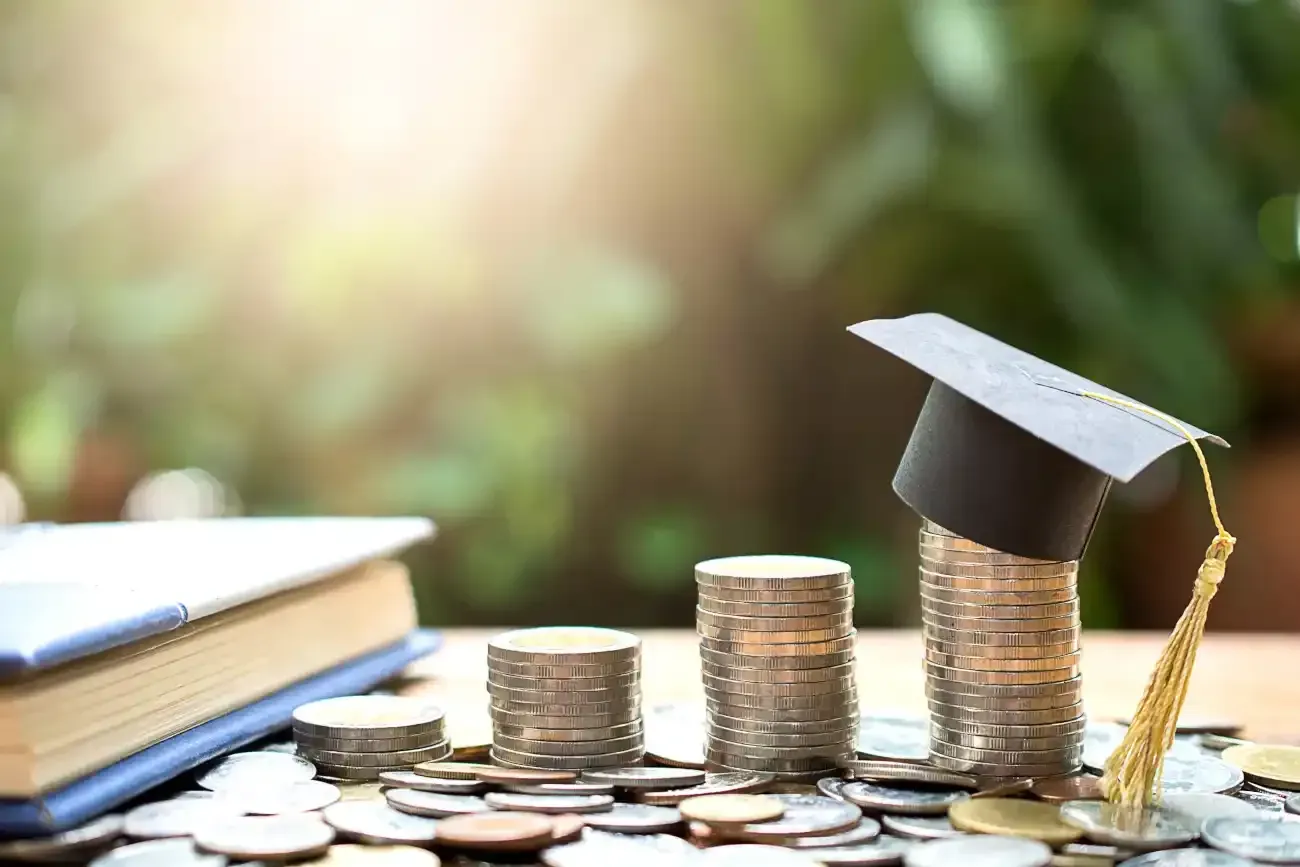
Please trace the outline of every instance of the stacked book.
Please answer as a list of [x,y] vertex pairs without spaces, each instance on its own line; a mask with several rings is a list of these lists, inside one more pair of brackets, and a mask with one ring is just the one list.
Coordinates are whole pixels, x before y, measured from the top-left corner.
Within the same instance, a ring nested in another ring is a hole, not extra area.
[[418,518],[287,518],[54,526],[0,534],[0,836],[45,833],[81,823],[206,760],[287,726],[294,708],[311,701],[365,691],[436,647],[437,636],[416,629],[416,613],[408,572],[392,556],[433,534],[432,523]]

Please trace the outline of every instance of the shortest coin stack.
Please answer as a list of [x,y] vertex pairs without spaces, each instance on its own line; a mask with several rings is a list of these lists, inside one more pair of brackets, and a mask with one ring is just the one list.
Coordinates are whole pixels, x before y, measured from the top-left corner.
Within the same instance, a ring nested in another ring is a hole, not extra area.
[[451,756],[451,747],[445,731],[443,711],[419,699],[380,695],[363,695],[327,699],[302,705],[293,713],[293,732],[298,754],[314,763],[321,776],[347,780],[377,780],[384,771],[408,769],[421,762],[442,761]]
[[591,627],[547,627],[509,631],[490,640],[488,647],[488,688],[493,731],[492,762],[508,766],[576,771],[639,764],[645,753],[641,699],[641,639],[625,632]]
[[709,768],[769,772],[784,780],[811,780],[835,769],[837,760],[853,753],[859,717],[856,693],[854,661],[853,590],[849,565],[838,561],[806,556],[762,555],[711,560],[697,564],[698,605],[697,614],[702,675],[706,700],[706,757]]

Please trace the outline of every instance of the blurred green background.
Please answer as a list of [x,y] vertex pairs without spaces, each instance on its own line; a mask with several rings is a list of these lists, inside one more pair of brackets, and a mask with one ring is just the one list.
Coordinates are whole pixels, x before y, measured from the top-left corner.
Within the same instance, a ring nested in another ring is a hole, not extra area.
[[[564,622],[687,626],[692,620],[694,560],[776,549],[843,557],[855,568],[860,626],[915,623],[915,525],[888,487],[927,381],[843,331],[857,320],[936,309],[1226,436],[1237,447],[1211,455],[1229,528],[1241,539],[1212,627],[1300,628],[1293,535],[1300,517],[1300,304],[1295,293],[1300,145],[1300,10],[1285,0],[1160,0],[1139,4],[1074,0],[737,0],[733,2],[429,0],[14,1],[0,7],[0,456],[32,520],[107,520],[179,512],[430,514],[441,538],[413,556],[424,619],[439,624]],[[1084,613],[1089,626],[1169,626],[1212,533],[1191,454],[1182,449],[1115,495],[1084,566]],[[212,489],[175,503],[185,484]]]

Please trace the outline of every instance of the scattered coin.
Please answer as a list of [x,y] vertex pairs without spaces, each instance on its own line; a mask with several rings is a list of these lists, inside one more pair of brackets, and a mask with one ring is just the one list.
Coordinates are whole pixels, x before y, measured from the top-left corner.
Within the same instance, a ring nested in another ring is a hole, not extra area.
[[124,833],[131,838],[144,839],[191,836],[201,828],[237,817],[242,814],[236,807],[218,799],[190,799],[186,798],[150,803],[132,809],[125,814],[123,824]]
[[400,788],[386,790],[385,794],[388,804],[401,812],[422,816],[442,817],[485,812],[492,810],[483,798],[467,795],[451,795]]
[[194,835],[195,845],[201,850],[225,855],[241,860],[269,859],[276,860],[300,859],[324,853],[335,838],[335,830],[315,817],[296,815],[243,817],[198,828]]
[[1220,752],[1228,747],[1252,743],[1249,741],[1234,737],[1212,734],[1203,734],[1197,736],[1195,739],[1196,744],[1202,748],[1208,750]]
[[919,845],[915,840],[886,836],[881,836],[872,841],[848,846],[841,846],[813,850],[809,852],[819,863],[831,867],[835,865],[891,865],[902,864],[905,853]]
[[1242,771],[1246,778],[1253,782],[1281,789],[1300,790],[1300,746],[1253,744],[1243,744],[1225,749],[1222,754],[1223,760]]
[[426,776],[410,771],[386,771],[379,774],[379,783],[389,786],[449,794],[477,794],[487,790],[487,784],[475,779],[450,779]]
[[1211,849],[1183,848],[1179,849],[1160,850],[1139,855],[1123,862],[1123,867],[1253,867],[1257,863],[1228,853]]
[[110,813],[81,826],[48,836],[0,841],[0,863],[7,859],[48,861],[57,860],[77,860],[73,856],[106,846],[123,834],[124,816]]
[[476,780],[478,772],[484,769],[500,770],[491,765],[471,762],[453,762],[442,761],[438,762],[427,762],[416,764],[411,770],[415,773],[423,776],[446,779]]
[[996,784],[986,788],[982,788],[970,795],[974,798],[1007,797],[1031,791],[1036,781],[1029,778],[1024,778]]
[[436,839],[437,820],[400,812],[384,803],[369,801],[342,801],[325,808],[322,814],[324,821],[340,833],[362,842],[374,844],[428,844]]
[[342,794],[337,786],[318,780],[308,780],[282,784],[258,785],[241,785],[220,789],[220,801],[233,805],[242,813],[256,815],[276,815],[302,813],[321,809],[339,800]]
[[505,791],[536,795],[613,795],[614,787],[608,784],[591,782],[573,782],[571,783],[509,784],[501,786]]
[[1185,815],[1158,807],[1135,808],[1096,801],[1073,801],[1060,806],[1060,818],[1064,822],[1083,831],[1087,838],[1095,842],[1141,851],[1175,848],[1194,841],[1198,836],[1198,825]]
[[311,736],[335,739],[382,739],[403,738],[426,733],[441,731],[444,725],[444,714],[441,709],[421,699],[412,697],[377,695],[364,695],[333,698],[307,703],[294,710],[293,717],[294,730]]
[[780,799],[767,795],[727,794],[697,796],[683,801],[678,805],[682,816],[690,820],[700,821],[712,825],[734,825],[768,821],[780,818],[786,808]]
[[404,845],[364,846],[349,844],[332,845],[323,857],[301,864],[300,867],[440,867],[441,861],[436,855],[425,850]]
[[91,867],[225,867],[227,860],[224,856],[199,852],[190,839],[161,839],[136,843],[113,849],[91,861]]
[[1236,818],[1259,818],[1258,811],[1251,805],[1237,797],[1212,793],[1168,793],[1161,796],[1160,805],[1162,809],[1182,816],[1198,829],[1206,819],[1221,816]]
[[491,809],[558,814],[565,813],[582,814],[608,811],[615,801],[611,795],[532,795],[507,792],[491,792],[484,796],[483,800]]
[[1080,839],[1082,831],[1063,822],[1058,807],[1051,804],[1015,799],[986,798],[963,800],[952,805],[948,816],[955,828],[980,834],[1007,835],[1029,838],[1053,845],[1061,845]]
[[1204,842],[1219,850],[1255,861],[1277,864],[1300,864],[1300,822],[1278,821],[1274,818],[1251,819],[1238,819],[1219,817],[1207,820],[1202,826],[1201,833]]
[[743,825],[728,834],[738,833],[749,839],[771,840],[786,837],[796,837],[834,833],[855,826],[862,817],[861,811],[856,805],[817,795],[772,795],[767,796],[779,801],[784,809],[781,817],[775,820]]
[[969,797],[968,793],[960,789],[926,788],[910,787],[864,781],[854,781],[843,786],[840,790],[842,797],[867,811],[902,814],[921,815],[946,814],[952,805]]
[[460,815],[445,819],[439,823],[438,836],[442,843],[452,847],[501,851],[533,851],[550,845],[555,825],[551,818],[540,814],[497,811],[470,815]]
[[1284,812],[1286,797],[1252,789],[1244,788],[1230,796],[1247,804],[1262,813],[1274,814]]
[[860,718],[856,747],[857,752],[865,757],[906,761],[926,761],[929,756],[929,718],[920,716],[886,715],[863,714]]
[[706,849],[701,853],[700,860],[702,864],[707,865],[734,867],[818,867],[819,862],[809,855],[778,846],[758,844],[733,844]]
[[640,804],[614,803],[609,810],[601,812],[592,812],[583,816],[585,823],[590,827],[612,832],[644,834],[671,831],[682,824],[683,817],[679,810],[671,807],[655,806]]
[[316,775],[316,767],[308,760],[299,756],[273,752],[246,752],[227,755],[196,774],[196,782],[203,788],[214,791],[225,788],[237,787],[255,787],[311,780]]
[[825,777],[818,780],[816,784],[817,793],[838,800],[845,800],[842,794],[843,787],[847,784],[848,780],[840,777]]
[[946,815],[915,816],[887,814],[880,817],[885,829],[899,836],[917,839],[937,839],[956,836],[964,836],[965,832],[955,828]]
[[572,782],[578,780],[578,773],[574,771],[500,767],[487,765],[475,766],[474,776],[480,781],[496,784],[529,783],[555,783]]
[[1268,786],[1258,782],[1249,781],[1244,784],[1242,788],[1264,793],[1285,799],[1294,793],[1290,790]]
[[572,814],[560,814],[548,817],[552,822],[552,834],[551,845],[567,843],[580,838],[587,826],[584,816]]
[[1161,780],[1162,793],[1185,792],[1209,792],[1223,794],[1232,794],[1242,787],[1244,778],[1241,770],[1219,759],[1201,755],[1188,757],[1171,754],[1166,754]]
[[880,836],[882,828],[881,823],[874,818],[863,816],[858,824],[843,831],[830,834],[789,838],[782,840],[780,844],[792,848],[809,849],[854,846],[875,840]]
[[657,790],[635,790],[631,793],[638,801],[649,804],[666,805],[678,804],[688,798],[704,795],[754,792],[763,790],[773,782],[775,776],[770,773],[742,771],[729,771],[725,772],[707,772],[705,781],[697,785],[681,788]]
[[1031,794],[1040,799],[1052,803],[1061,803],[1080,800],[1104,800],[1105,796],[1100,787],[1100,777],[1084,773],[1071,776],[1041,779],[1034,781],[1030,789]]
[[582,780],[605,783],[621,788],[635,788],[666,789],[697,785],[706,781],[705,772],[701,770],[667,767],[626,767],[586,771]]
[[894,761],[879,761],[846,759],[841,761],[839,765],[850,779],[857,779],[919,783],[971,789],[978,789],[979,781],[973,776],[917,763]]
[[1052,858],[1051,849],[1041,841],[1011,836],[979,835],[932,841],[912,848],[904,854],[905,867],[952,867],[957,864],[963,867],[1048,867]]

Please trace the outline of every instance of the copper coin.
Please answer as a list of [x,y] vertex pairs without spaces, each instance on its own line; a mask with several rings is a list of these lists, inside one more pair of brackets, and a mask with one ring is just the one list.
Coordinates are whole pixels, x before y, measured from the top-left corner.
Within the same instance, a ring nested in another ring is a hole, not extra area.
[[424,776],[435,778],[465,780],[475,780],[478,771],[486,768],[491,769],[490,765],[468,762],[446,761],[426,762],[415,765],[412,769],[415,773]]
[[500,767],[494,766],[482,766],[475,769],[475,776],[480,781],[497,784],[520,783],[538,783],[549,782],[553,783],[572,782],[577,780],[579,774],[574,771]]
[[576,814],[561,814],[550,816],[553,825],[551,844],[560,844],[570,842],[580,838],[585,826],[584,817]]
[[443,820],[438,827],[438,839],[441,844],[452,847],[506,851],[532,851],[551,845],[556,824],[548,817],[540,814],[497,811],[496,812],[456,816]]
[[1075,800],[1104,800],[1105,796],[1101,789],[1099,777],[1087,773],[1066,777],[1060,777],[1035,780],[1030,789],[1031,794],[1040,799],[1052,803],[1059,803]]

